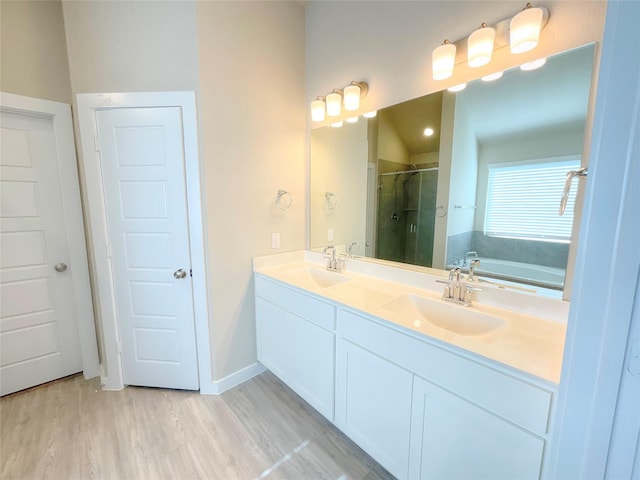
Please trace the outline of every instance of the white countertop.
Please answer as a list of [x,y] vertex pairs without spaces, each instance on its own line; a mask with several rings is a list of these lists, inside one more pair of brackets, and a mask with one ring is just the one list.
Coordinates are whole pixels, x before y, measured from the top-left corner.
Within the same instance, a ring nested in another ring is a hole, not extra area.
[[393,299],[407,294],[439,301],[444,285],[435,282],[442,277],[442,272],[425,268],[411,269],[398,268],[379,262],[348,259],[342,274],[350,279],[346,282],[323,287],[299,274],[306,268],[325,268],[325,262],[319,254],[308,250],[254,258],[254,271],[258,273],[408,329],[507,365],[557,384],[560,379],[568,311],[568,302],[517,292],[506,291],[481,284],[482,292],[474,292],[473,307],[454,306],[454,307],[497,317],[505,320],[505,324],[496,331],[481,336],[464,336],[435,326],[423,319],[404,312],[393,311],[383,305]]

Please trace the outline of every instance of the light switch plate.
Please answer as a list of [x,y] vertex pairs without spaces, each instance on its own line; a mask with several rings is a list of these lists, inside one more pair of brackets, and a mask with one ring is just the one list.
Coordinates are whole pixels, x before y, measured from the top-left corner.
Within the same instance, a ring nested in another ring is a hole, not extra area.
[[271,238],[271,245],[272,249],[276,249],[280,248],[280,233],[272,233]]

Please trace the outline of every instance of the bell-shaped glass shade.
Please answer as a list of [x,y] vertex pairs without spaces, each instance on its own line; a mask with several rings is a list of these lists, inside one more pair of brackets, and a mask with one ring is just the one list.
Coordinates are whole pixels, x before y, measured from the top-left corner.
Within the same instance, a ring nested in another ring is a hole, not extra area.
[[495,29],[488,27],[482,27],[472,33],[468,38],[468,63],[469,67],[480,67],[489,63],[491,59],[493,50],[495,34]]
[[510,51],[514,54],[524,53],[533,49],[537,46],[544,13],[541,8],[526,8],[511,19],[510,24]]
[[456,46],[450,43],[446,43],[434,49],[432,56],[432,62],[433,78],[436,80],[442,80],[451,77],[454,68],[456,52]]

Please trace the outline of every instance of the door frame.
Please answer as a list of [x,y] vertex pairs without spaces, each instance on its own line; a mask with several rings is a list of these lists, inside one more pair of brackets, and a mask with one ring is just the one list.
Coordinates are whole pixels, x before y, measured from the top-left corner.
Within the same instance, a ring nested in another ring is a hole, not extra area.
[[92,243],[96,274],[95,280],[98,299],[98,308],[104,339],[104,352],[102,381],[104,390],[119,390],[124,388],[120,341],[115,304],[116,300],[113,285],[113,276],[108,254],[109,243],[100,158],[96,149],[97,129],[95,112],[99,110],[119,108],[176,107],[181,109],[182,119],[189,236],[191,259],[194,313],[199,384],[201,393],[214,393],[209,391],[212,385],[208,312],[207,275],[201,189],[201,165],[199,159],[195,92],[183,91],[179,92],[103,93],[76,95],[82,164],[84,168],[89,224],[89,236]]
[[53,101],[0,92],[0,104],[2,111],[50,119],[52,123],[56,152],[64,216],[63,222],[68,244],[72,286],[75,300],[75,309],[84,378],[88,379],[98,376],[100,372],[99,360],[88,264],[77,162],[71,111],[71,105]]

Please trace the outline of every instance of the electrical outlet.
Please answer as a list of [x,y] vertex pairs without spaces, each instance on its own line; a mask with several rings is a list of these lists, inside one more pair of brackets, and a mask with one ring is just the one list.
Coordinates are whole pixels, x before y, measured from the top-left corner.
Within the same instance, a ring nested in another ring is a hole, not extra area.
[[272,249],[276,249],[280,248],[280,233],[272,233],[271,238],[271,245]]

